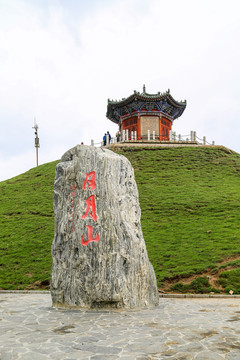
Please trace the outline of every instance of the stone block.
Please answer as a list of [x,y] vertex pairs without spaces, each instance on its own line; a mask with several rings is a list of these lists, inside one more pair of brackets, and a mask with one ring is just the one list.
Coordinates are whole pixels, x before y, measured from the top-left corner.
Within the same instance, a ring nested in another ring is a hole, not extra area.
[[78,308],[139,308],[158,304],[159,299],[155,274],[148,257],[140,223],[141,214],[138,197],[138,192],[131,163],[124,157],[104,148],[95,148],[91,146],[78,145],[65,153],[56,168],[56,174],[54,186],[53,203],[55,218],[55,232],[52,247],[52,258],[51,293],[53,305],[57,307]]

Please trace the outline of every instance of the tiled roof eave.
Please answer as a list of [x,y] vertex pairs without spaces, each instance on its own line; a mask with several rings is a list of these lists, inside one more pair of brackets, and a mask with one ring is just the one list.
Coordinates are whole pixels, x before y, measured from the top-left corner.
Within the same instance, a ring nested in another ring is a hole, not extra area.
[[151,100],[152,101],[158,101],[167,100],[171,102],[172,104],[173,105],[180,108],[183,107],[185,108],[186,106],[186,101],[184,102],[179,102],[174,99],[170,94],[166,93],[160,95],[156,94],[152,95],[146,94],[148,95],[138,94],[133,94],[131,95],[127,98],[123,100],[117,101],[108,101],[108,106],[122,107],[132,102],[136,99],[136,100],[147,101]]

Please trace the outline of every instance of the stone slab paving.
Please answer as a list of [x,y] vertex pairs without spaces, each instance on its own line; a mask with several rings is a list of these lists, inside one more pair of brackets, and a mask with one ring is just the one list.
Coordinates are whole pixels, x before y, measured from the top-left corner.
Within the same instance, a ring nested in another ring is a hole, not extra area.
[[240,300],[236,298],[160,298],[158,307],[146,310],[113,312],[105,311],[92,311],[60,310],[52,308],[50,293],[32,293],[26,294],[0,293],[0,360],[43,360],[47,359],[64,360],[86,359],[93,360],[112,359],[129,360],[133,359],[142,360],[159,359],[178,360],[240,360]]

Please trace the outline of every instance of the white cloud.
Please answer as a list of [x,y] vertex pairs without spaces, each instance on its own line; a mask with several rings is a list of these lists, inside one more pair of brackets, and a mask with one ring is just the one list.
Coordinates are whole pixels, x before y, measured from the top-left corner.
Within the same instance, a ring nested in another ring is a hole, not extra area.
[[36,166],[35,157],[34,159],[35,154],[36,153],[26,152],[23,154],[18,154],[14,156],[3,157],[0,153],[0,161],[1,177],[1,181],[6,180],[24,172]]
[[[240,151],[238,137],[239,125],[237,111],[239,88],[239,68],[240,56],[238,42],[240,34],[239,1],[231,0],[227,3],[220,0],[195,2],[188,0],[166,2],[161,0],[122,0],[95,2],[84,3],[71,1],[68,3],[56,0],[50,3],[46,1],[33,3],[26,0],[0,1],[0,113],[1,131],[0,180],[5,176],[12,176],[8,169],[7,160],[9,155],[11,164],[15,161],[23,164],[22,158],[29,159],[23,162],[31,167],[32,161],[28,154],[34,152],[33,141],[33,118],[36,117],[39,125],[40,149],[40,160],[48,162],[60,157],[60,150],[64,151],[82,141],[90,145],[91,138],[97,142],[101,141],[103,133],[107,130],[114,134],[117,130],[117,126],[105,118],[108,97],[119,99],[130,95],[134,89],[141,91],[144,82],[148,92],[153,93],[170,89],[173,96],[177,101],[187,99],[188,104],[184,114],[174,125],[176,131],[185,133],[193,130],[235,150]],[[17,176],[22,167],[15,167]]]

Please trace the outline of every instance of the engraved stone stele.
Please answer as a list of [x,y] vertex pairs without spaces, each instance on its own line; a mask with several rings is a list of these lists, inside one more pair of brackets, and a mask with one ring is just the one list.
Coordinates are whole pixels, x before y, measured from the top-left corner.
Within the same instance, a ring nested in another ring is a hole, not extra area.
[[138,197],[138,192],[131,163],[124,157],[104,148],[95,148],[90,146],[78,145],[65,153],[57,166],[54,187],[53,203],[55,216],[55,233],[52,245],[52,258],[51,293],[53,306],[72,308],[108,308],[127,309],[158,305],[159,299],[155,274],[148,257],[140,223],[141,212]]

